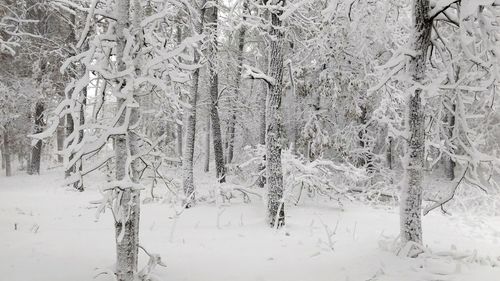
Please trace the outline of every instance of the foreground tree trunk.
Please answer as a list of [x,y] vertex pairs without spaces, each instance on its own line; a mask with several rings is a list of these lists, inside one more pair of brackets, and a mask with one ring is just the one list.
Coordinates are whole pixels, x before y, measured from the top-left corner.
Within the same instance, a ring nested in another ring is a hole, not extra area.
[[[266,145],[266,160],[268,195],[268,223],[273,227],[279,227],[285,225],[285,211],[283,197],[283,178],[281,158],[282,118],[282,112],[281,103],[283,87],[282,83],[283,77],[284,37],[284,32],[281,28],[282,24],[280,17],[282,10],[274,10],[271,15],[272,26],[270,32],[271,37],[273,38],[270,44],[270,64],[269,75],[274,79],[274,83],[269,85],[266,118],[267,122]],[[275,4],[285,7],[285,0],[282,0]]]
[[[37,140],[35,144],[31,150],[31,159],[28,171],[29,174],[39,174],[40,170],[42,146],[42,140]],[[37,101],[35,107],[34,133],[35,134],[41,133],[43,130],[43,113],[45,109],[45,104],[41,101]]]
[[412,37],[410,39],[411,49],[416,51],[416,55],[409,58],[408,67],[408,71],[416,85],[414,91],[409,98],[407,122],[409,137],[407,150],[408,156],[407,162],[405,166],[406,180],[402,190],[400,212],[401,241],[405,244],[411,242],[422,244],[421,208],[422,202],[422,188],[424,161],[425,138],[424,133],[424,118],[422,100],[422,89],[420,85],[424,81],[426,69],[427,50],[429,46],[432,23],[428,17],[429,11],[429,0],[414,0],[413,7],[413,16],[414,24]]
[[[115,221],[116,245],[117,254],[116,277],[118,281],[134,281],[136,276],[138,265],[139,227],[140,209],[140,191],[125,187],[120,187],[118,192],[120,216],[122,219]],[[130,120],[125,134],[116,136],[115,141],[116,173],[116,181],[126,180],[126,177],[131,177],[131,182],[138,183],[137,160],[129,164],[129,155],[136,155],[139,151],[139,136],[130,128],[135,128],[139,119],[139,113],[137,108],[129,108],[125,110],[130,110]],[[117,18],[116,33],[116,54],[117,72],[126,70],[126,64],[123,60],[124,56],[126,40],[125,29],[130,27],[130,4],[129,0],[115,2],[117,3],[115,9]],[[123,105],[125,99],[119,98],[117,104],[117,111]],[[126,113],[122,112],[118,126],[124,123]],[[139,6],[135,5],[134,9],[137,17],[140,15]],[[138,22],[137,18],[134,22]]]
[[11,160],[10,143],[9,138],[8,131],[6,128],[3,132],[3,137],[2,160],[5,165],[5,174],[8,178],[12,175],[11,170]]
[[222,136],[218,108],[218,101],[219,97],[218,88],[218,77],[217,62],[218,50],[217,43],[218,35],[217,37],[218,27],[218,15],[217,0],[214,4],[207,9],[207,26],[211,34],[211,39],[212,41],[209,45],[207,54],[209,71],[211,104],[211,112],[212,132],[216,173],[216,177],[220,183],[224,183],[226,171],[225,170],[222,140]]
[[[192,77],[192,82],[190,92],[189,103],[190,107],[186,111],[186,137],[183,157],[182,161],[183,167],[183,188],[186,199],[186,207],[189,207],[195,200],[195,193],[193,169],[193,163],[195,139],[196,127],[196,109],[198,96],[200,69],[196,68],[193,72]],[[200,14],[200,18],[194,20],[193,28],[194,27],[193,33],[200,34],[203,28],[204,16],[205,9],[203,8],[204,0],[203,3],[197,3]],[[193,64],[198,64],[201,58],[195,49],[194,55]]]

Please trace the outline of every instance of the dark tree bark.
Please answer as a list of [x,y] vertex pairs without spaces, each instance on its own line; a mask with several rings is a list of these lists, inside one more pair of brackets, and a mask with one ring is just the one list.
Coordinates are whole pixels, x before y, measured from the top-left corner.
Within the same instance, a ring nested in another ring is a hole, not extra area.
[[[446,120],[448,124],[448,127],[446,131],[447,137],[450,141],[451,143],[454,136],[455,118],[456,105],[453,101],[451,108],[454,112],[447,112]],[[456,163],[451,156],[445,154],[444,159],[444,164],[445,176],[450,180],[454,180],[455,178],[455,171]],[[453,148],[450,148],[450,152],[453,153]]]
[[[176,125],[176,138],[177,144],[176,142],[177,155],[182,158],[183,152],[183,125],[178,123]],[[176,29],[177,33],[177,44],[180,45],[182,41],[182,28],[179,23]],[[181,91],[179,85],[176,85],[175,88],[177,94],[182,101],[182,96]],[[178,120],[183,120],[182,115],[179,114],[178,118],[180,119]]]
[[210,166],[210,140],[211,124],[210,120],[211,120],[210,116],[208,116],[206,122],[205,141],[205,155],[204,172],[209,172]]
[[[242,69],[244,57],[244,49],[245,45],[246,27],[244,23],[239,29],[238,38],[237,68],[235,88],[236,88],[235,94],[235,98],[238,98],[241,94],[241,79]],[[229,135],[228,143],[227,156],[227,163],[231,163],[233,159],[234,151],[234,146],[235,134],[237,119],[236,110],[233,105],[232,113],[230,118],[228,131]],[[247,0],[244,0],[243,5],[243,15],[242,20],[246,22],[246,15],[248,12],[248,4]]]
[[[186,199],[186,207],[191,207],[191,202],[195,202],[195,194],[193,166],[194,149],[196,128],[196,109],[198,96],[199,86],[200,69],[196,68],[193,72],[192,77],[192,81],[189,100],[190,107],[186,111],[186,135],[185,146],[183,152],[183,157],[182,161],[183,167],[183,188]],[[198,8],[200,12],[200,18],[194,20],[193,28],[194,26],[193,34],[200,34],[203,29],[205,8],[203,8],[204,2],[202,3],[198,3]],[[195,64],[199,63],[200,59],[199,53],[195,52],[193,62]]]
[[3,139],[2,158],[4,165],[5,163],[5,174],[8,178],[12,175],[11,168],[11,156],[10,145],[9,134],[8,130],[4,130],[3,133]]
[[409,110],[407,118],[409,137],[407,150],[408,156],[408,161],[405,165],[406,181],[403,185],[400,206],[400,214],[401,241],[405,244],[410,241],[422,245],[422,226],[421,222],[422,204],[422,189],[424,162],[425,139],[424,132],[424,112],[422,102],[422,88],[419,86],[425,79],[427,51],[430,44],[430,39],[432,24],[429,14],[430,7],[429,0],[414,0],[413,5],[413,21],[414,23],[413,32],[410,38],[411,48],[416,54],[410,57],[407,68],[410,76],[416,84],[416,86],[410,96],[408,106]]
[[57,148],[57,152],[59,153],[57,156],[57,162],[59,163],[63,163],[63,155],[61,155],[64,149],[64,139],[65,133],[64,122],[64,118],[61,118],[60,122],[59,120],[59,123],[56,134]]
[[215,4],[206,9],[207,17],[207,27],[211,34],[212,41],[209,45],[207,54],[209,71],[211,104],[211,112],[212,132],[216,173],[217,178],[220,183],[224,183],[225,181],[226,172],[224,160],[222,140],[222,136],[218,108],[219,91],[218,86],[217,58],[218,54],[217,42],[218,36],[217,37],[218,27],[218,8]]
[[360,107],[361,111],[361,114],[359,118],[359,124],[361,125],[361,129],[358,133],[359,139],[359,143],[360,147],[364,150],[363,154],[360,160],[360,166],[365,166],[366,164],[366,170],[368,173],[372,173],[374,168],[373,165],[372,156],[372,152],[367,139],[367,122],[368,124],[367,115],[367,109],[364,105]]
[[[42,140],[37,140],[35,144],[31,149],[31,160],[30,165],[28,171],[29,174],[40,174],[40,170],[42,146]],[[41,133],[43,130],[44,123],[43,119],[43,115],[45,108],[45,104],[41,101],[37,101],[35,105],[34,126],[34,134]]]
[[[272,24],[270,34],[273,39],[270,44],[270,64],[269,75],[274,79],[275,83],[269,85],[266,118],[267,122],[266,145],[266,160],[268,195],[268,223],[273,227],[279,227],[285,225],[285,208],[283,200],[283,176],[281,159],[282,123],[282,112],[281,103],[283,87],[282,83],[283,79],[284,47],[284,32],[282,28],[282,22],[280,18],[283,10],[273,10],[271,14],[271,20]],[[281,0],[275,4],[285,6],[285,0]]]
[[387,158],[387,164],[390,170],[394,169],[393,168],[393,139],[392,137],[388,137],[387,144],[386,156]]

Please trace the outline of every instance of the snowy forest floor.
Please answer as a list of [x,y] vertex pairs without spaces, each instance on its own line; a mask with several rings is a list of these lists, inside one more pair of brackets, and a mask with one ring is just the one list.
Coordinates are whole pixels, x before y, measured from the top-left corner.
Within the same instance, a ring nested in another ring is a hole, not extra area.
[[[399,257],[389,250],[390,244],[397,236],[399,228],[398,208],[385,206],[367,206],[361,203],[349,202],[342,209],[334,204],[322,203],[307,203],[302,206],[287,207],[287,227],[278,231],[268,228],[264,222],[264,203],[257,199],[249,204],[236,200],[227,206],[203,202],[185,211],[175,220],[176,209],[171,204],[155,202],[142,205],[140,239],[142,246],[151,252],[160,254],[167,267],[155,270],[158,280],[225,281],[249,280],[270,281],[364,281],[371,280],[398,281],[429,280],[500,281],[500,217],[449,216],[434,212],[424,218],[424,239],[429,251],[415,259]],[[103,274],[95,277],[99,272],[111,269],[115,258],[112,216],[109,211],[96,220],[96,207],[91,202],[102,198],[97,189],[91,188],[82,193],[61,186],[61,171],[52,171],[40,176],[17,175],[10,178],[0,177],[0,280],[11,281],[113,280],[110,275]],[[202,188],[214,180],[200,172],[197,176],[197,187]],[[147,262],[147,255],[140,253],[141,267]]]

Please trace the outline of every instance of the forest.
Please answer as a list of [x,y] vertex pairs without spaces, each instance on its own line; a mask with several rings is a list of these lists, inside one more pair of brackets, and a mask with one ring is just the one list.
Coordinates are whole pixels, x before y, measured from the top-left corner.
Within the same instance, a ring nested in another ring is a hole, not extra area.
[[500,9],[499,0],[0,0],[0,281],[38,280],[159,281],[167,280],[218,281],[423,281],[500,281]]

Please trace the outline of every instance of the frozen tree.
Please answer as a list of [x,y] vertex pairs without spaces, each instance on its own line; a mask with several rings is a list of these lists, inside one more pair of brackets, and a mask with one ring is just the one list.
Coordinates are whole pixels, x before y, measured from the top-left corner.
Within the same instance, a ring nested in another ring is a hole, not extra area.
[[[196,127],[196,113],[197,101],[199,94],[200,69],[196,68],[192,73],[191,82],[191,87],[189,93],[189,107],[186,111],[185,134],[185,142],[182,161],[183,167],[183,188],[187,203],[186,206],[190,206],[190,202],[194,202],[195,196],[195,192],[193,168],[194,163],[193,163],[195,143]],[[193,6],[195,9],[195,13],[192,20],[192,36],[201,36],[203,29],[205,8],[204,10],[205,1],[194,1]],[[193,64],[198,64],[200,61],[200,53],[195,49],[193,60]]]
[[283,197],[283,176],[281,160],[282,144],[282,119],[281,104],[283,88],[282,81],[283,83],[284,41],[284,32],[282,28],[282,21],[280,17],[283,13],[283,9],[285,6],[285,0],[281,0],[274,3],[274,7],[271,11],[271,27],[269,33],[271,38],[270,47],[270,53],[269,76],[268,86],[269,90],[267,99],[266,116],[266,170],[267,168],[266,177],[268,192],[268,210],[267,219],[272,228],[285,225],[285,209]]
[[422,84],[425,78],[426,70],[427,51],[430,44],[430,39],[432,24],[429,18],[430,3],[426,0],[415,0],[413,6],[413,31],[410,38],[410,48],[414,52],[408,62],[408,73],[414,82],[414,85],[409,96],[407,124],[408,128],[408,140],[407,163],[405,163],[406,181],[403,185],[400,207],[401,217],[401,238],[403,243],[412,242],[422,244],[421,208],[422,202],[422,187],[424,163],[424,151],[425,147],[424,140],[424,115],[422,103]]
[[218,57],[218,1],[214,0],[215,1],[210,1],[205,4],[206,22],[206,33],[209,38],[206,57],[208,61],[208,72],[210,84],[210,92],[211,102],[210,113],[214,151],[216,175],[217,179],[221,183],[225,182],[226,173],[224,155],[222,141],[221,124],[219,114],[219,90]]

